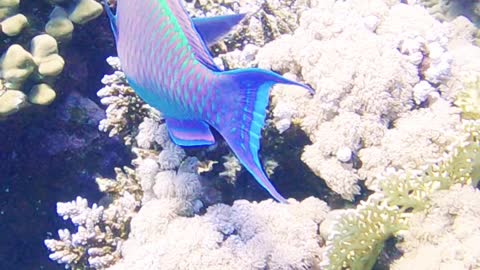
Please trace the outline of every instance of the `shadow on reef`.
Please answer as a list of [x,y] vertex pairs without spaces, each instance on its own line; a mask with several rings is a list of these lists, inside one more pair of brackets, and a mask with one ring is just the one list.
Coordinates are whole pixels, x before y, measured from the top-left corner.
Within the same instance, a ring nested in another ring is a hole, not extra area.
[[[361,185],[361,195],[357,196],[354,202],[345,201],[342,197],[329,189],[324,181],[313,173],[307,165],[301,161],[301,157],[304,147],[312,143],[308,137],[300,127],[293,125],[281,135],[268,121],[263,132],[260,153],[264,168],[269,167],[265,161],[270,160],[274,161],[275,165],[273,172],[269,178],[280,193],[287,198],[293,198],[300,201],[308,197],[314,196],[325,201],[333,208],[342,208],[346,205],[355,204],[368,196],[368,192],[365,187]],[[226,170],[224,163],[215,163],[212,170],[204,174],[209,181],[211,185],[215,186],[215,190],[221,190],[222,196],[221,202],[231,204],[236,200],[245,199],[251,201],[259,201],[272,198],[242,166],[240,171],[237,175],[236,180],[232,183],[219,175]],[[205,160],[209,160],[224,161],[223,157],[227,156],[230,152],[228,145],[222,139],[218,139],[218,147],[212,152],[205,151],[206,156],[198,158]],[[198,152],[193,149],[192,154],[197,156]]]
[[56,233],[56,229],[72,225],[56,217],[56,202],[61,201],[69,201],[78,195],[93,201],[98,201],[102,195],[98,190],[94,180],[96,176],[114,177],[114,167],[130,164],[131,157],[121,140],[109,138],[105,133],[98,131],[98,122],[104,118],[105,111],[98,106],[99,101],[95,94],[101,87],[100,79],[109,68],[103,60],[108,56],[114,54],[113,41],[105,18],[99,18],[96,23],[79,26],[80,31],[76,31],[71,42],[60,44],[59,48],[66,63],[65,68],[60,78],[56,81],[57,97],[49,107],[30,106],[0,123],[0,269],[64,269],[61,265],[49,260],[43,240]]

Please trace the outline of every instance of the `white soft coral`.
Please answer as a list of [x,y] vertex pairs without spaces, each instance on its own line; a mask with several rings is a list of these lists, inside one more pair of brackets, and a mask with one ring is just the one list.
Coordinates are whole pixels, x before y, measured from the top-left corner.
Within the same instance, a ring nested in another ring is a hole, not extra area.
[[[443,87],[451,80],[455,57],[449,51],[450,26],[433,19],[423,7],[372,0],[367,2],[353,0],[341,2],[326,1],[302,14],[299,27],[293,35],[286,35],[272,42],[259,51],[257,58],[260,67],[269,68],[284,73],[289,72],[313,86],[315,93],[313,98],[298,95],[294,88],[273,90],[274,122],[282,131],[289,126],[289,121],[296,121],[307,134],[313,144],[306,147],[302,159],[316,175],[324,179],[328,186],[348,200],[358,193],[357,180],[369,179],[369,184],[376,174],[382,173],[393,164],[396,169],[406,167],[411,168],[411,162],[403,162],[410,156],[414,157],[415,166],[420,166],[419,159],[433,159],[438,157],[453,140],[459,119],[458,113],[450,103],[454,95]],[[421,120],[410,115],[424,115],[425,119],[433,118],[432,123],[424,119],[422,130],[408,130],[408,124]],[[351,151],[351,159],[346,162],[336,154],[342,149]],[[440,140],[435,139],[433,134],[445,128]],[[398,134],[395,139],[388,140],[387,134]],[[443,115],[437,111],[440,107],[444,109]],[[408,140],[418,135],[420,140]]]

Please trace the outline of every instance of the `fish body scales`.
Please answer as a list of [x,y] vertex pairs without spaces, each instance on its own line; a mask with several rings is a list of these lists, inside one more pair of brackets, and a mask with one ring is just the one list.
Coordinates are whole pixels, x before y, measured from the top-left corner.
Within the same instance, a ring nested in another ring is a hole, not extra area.
[[209,104],[206,94],[213,92],[205,90],[212,87],[210,82],[214,75],[212,71],[202,65],[196,58],[179,20],[189,20],[189,18],[179,18],[173,12],[167,1],[157,0],[135,1],[124,1],[119,1],[117,9],[121,15],[118,19],[118,28],[120,32],[117,43],[117,50],[122,63],[122,67],[125,72],[130,83],[142,89],[136,92],[149,104],[153,104],[167,117],[191,119],[202,117],[205,110],[203,106]]
[[173,142],[181,146],[199,146],[212,145],[216,139],[212,132],[213,128],[222,136],[245,168],[251,173],[258,183],[268,191],[277,201],[286,202],[271,183],[262,167],[259,156],[261,131],[264,125],[271,87],[276,83],[295,85],[311,91],[309,87],[287,79],[273,72],[256,68],[221,71],[215,64],[206,45],[211,44],[244,18],[245,14],[230,15],[207,18],[190,19],[180,0],[117,0],[116,16],[104,1],[116,42],[118,54],[129,84],[142,99],[163,114],[170,137]]

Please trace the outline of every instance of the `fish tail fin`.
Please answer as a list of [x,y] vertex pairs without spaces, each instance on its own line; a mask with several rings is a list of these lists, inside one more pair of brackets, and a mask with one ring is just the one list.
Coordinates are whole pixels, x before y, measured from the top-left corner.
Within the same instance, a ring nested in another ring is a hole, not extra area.
[[291,81],[275,73],[265,70],[252,68],[221,72],[220,80],[221,96],[219,101],[225,108],[217,110],[220,115],[214,126],[224,138],[227,142],[232,150],[246,169],[252,174],[258,183],[268,191],[273,198],[280,202],[286,202],[286,199],[279,194],[266,175],[261,165],[258,154],[260,146],[261,131],[265,123],[266,111],[269,101],[269,94],[273,85],[278,83],[296,85],[311,90],[310,88],[302,84]]

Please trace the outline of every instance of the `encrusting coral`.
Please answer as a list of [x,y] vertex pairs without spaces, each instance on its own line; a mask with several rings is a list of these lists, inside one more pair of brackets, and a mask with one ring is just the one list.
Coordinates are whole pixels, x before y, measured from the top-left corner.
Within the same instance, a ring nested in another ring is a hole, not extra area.
[[[21,9],[26,8],[36,9],[36,5],[42,5],[38,0],[20,6],[20,0],[0,0],[0,31],[8,37],[3,45],[8,47],[2,55],[0,62],[0,78],[8,91],[0,94],[0,118],[6,117],[30,105],[48,105],[57,97],[53,87],[55,79],[63,71],[64,59],[59,55],[57,41],[63,42],[71,38],[73,30],[73,23],[84,24],[100,15],[103,11],[102,6],[94,0],[56,0],[49,1],[54,7],[48,22],[39,21],[37,17],[28,17],[23,14],[35,14]],[[23,49],[29,45],[30,52]],[[25,31],[26,27],[30,30]]]

